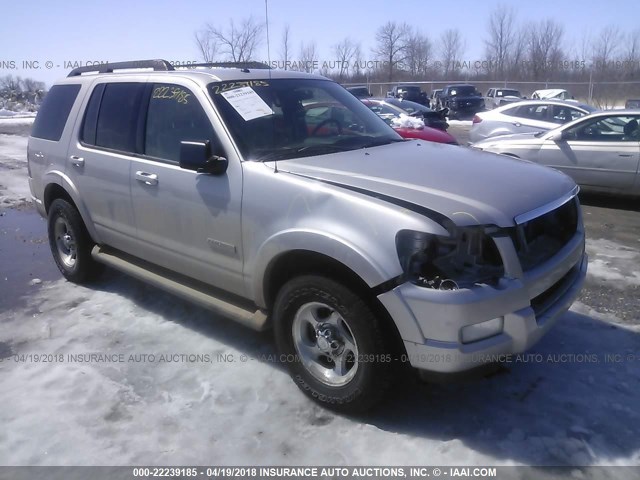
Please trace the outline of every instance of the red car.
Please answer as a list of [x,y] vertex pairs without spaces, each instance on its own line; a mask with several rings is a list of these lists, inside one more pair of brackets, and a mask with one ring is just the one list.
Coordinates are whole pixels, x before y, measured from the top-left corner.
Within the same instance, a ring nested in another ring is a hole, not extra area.
[[393,119],[399,119],[401,114],[407,114],[403,110],[390,104],[370,101],[366,99],[362,99],[363,103],[382,118],[386,122],[400,135],[404,138],[410,138],[417,139],[439,143],[458,145],[456,139],[445,131],[427,126],[423,126],[416,128],[394,126]]

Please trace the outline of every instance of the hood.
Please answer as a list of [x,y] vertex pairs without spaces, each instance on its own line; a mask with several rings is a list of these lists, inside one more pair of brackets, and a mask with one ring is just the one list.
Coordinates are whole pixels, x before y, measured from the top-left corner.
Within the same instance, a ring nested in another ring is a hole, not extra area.
[[558,199],[572,190],[576,185],[569,177],[555,170],[525,161],[455,146],[415,141],[407,141],[373,148],[278,162],[278,170],[312,178],[383,199],[423,213],[437,221],[442,214],[459,226],[491,224],[503,227],[513,226],[515,217]]

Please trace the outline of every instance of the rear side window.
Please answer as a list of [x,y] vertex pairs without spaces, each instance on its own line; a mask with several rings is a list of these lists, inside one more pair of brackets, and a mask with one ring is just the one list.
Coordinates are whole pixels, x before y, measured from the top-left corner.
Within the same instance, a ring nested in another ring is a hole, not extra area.
[[[143,95],[145,84],[141,83],[112,83],[105,86],[97,119],[95,138],[95,145],[101,147],[127,152],[135,152],[138,121],[140,106]],[[92,134],[88,130],[87,135]],[[98,94],[96,89],[94,95]],[[87,110],[87,115],[91,114]]]
[[31,136],[54,141],[59,141],[69,116],[70,111],[76,99],[81,86],[77,84],[69,84],[67,85],[56,85],[52,87],[46,96],[40,108],[32,129]]
[[201,105],[191,91],[181,86],[170,84],[154,84],[149,104],[146,124],[145,145],[145,154],[157,158],[178,162],[180,153],[181,141],[210,141],[215,151],[218,146],[212,125]]

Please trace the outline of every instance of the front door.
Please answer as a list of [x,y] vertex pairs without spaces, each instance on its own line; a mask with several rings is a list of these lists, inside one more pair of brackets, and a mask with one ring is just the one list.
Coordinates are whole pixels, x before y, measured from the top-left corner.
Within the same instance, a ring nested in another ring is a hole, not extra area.
[[242,278],[241,209],[242,177],[241,165],[237,158],[230,158],[227,172],[218,176],[197,173],[179,167],[180,141],[210,141],[217,155],[225,154],[220,149],[220,143],[212,125],[213,113],[208,99],[200,87],[185,80],[184,82],[156,83],[151,87],[144,133],[144,155],[132,162],[130,181],[133,206],[140,248],[137,255],[151,262],[232,292],[242,294],[244,290]]
[[583,121],[565,130],[564,139],[556,141],[548,140],[543,144],[540,153],[539,162],[554,167],[568,174],[580,185],[622,191],[631,189],[634,183],[640,160],[640,130],[638,126],[640,116],[620,115],[601,116]]

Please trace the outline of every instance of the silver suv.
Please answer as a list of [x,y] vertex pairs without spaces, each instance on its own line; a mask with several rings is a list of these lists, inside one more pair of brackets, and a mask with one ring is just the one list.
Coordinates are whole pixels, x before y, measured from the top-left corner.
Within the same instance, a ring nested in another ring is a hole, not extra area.
[[47,218],[52,255],[64,277],[77,283],[91,278],[104,263],[259,330],[273,326],[280,359],[302,391],[324,405],[344,411],[364,410],[380,400],[396,376],[396,368],[408,364],[424,372],[460,372],[532,347],[577,297],[587,271],[583,226],[575,182],[560,172],[526,162],[452,146],[403,139],[373,112],[339,85],[320,76],[250,67],[175,69],[166,61],[146,61],[77,69],[50,89],[35,122],[28,148],[30,186],[38,211]]

